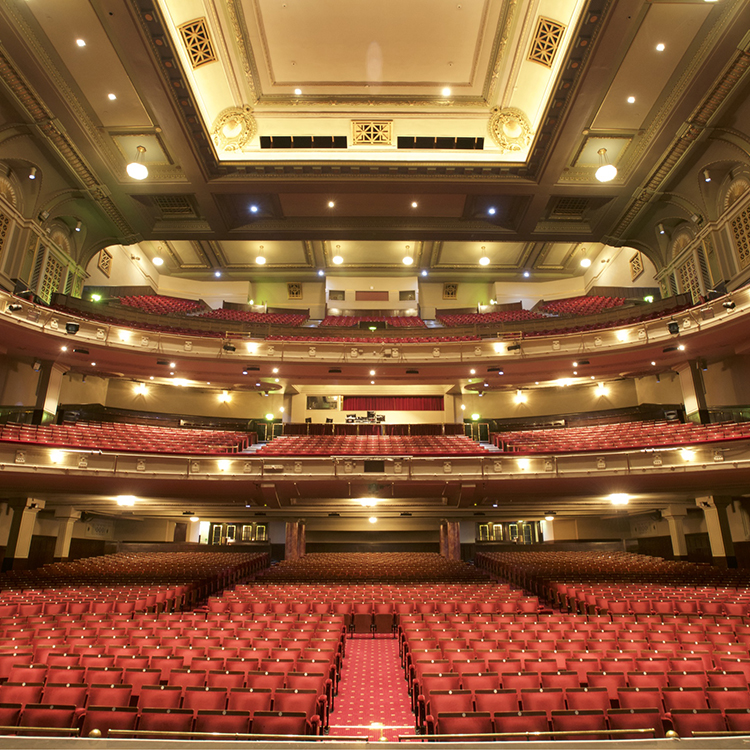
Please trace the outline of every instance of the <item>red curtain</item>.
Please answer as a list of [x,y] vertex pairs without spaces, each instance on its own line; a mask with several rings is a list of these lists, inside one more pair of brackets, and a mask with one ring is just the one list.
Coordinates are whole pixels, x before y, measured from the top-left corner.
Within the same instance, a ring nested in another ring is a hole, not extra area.
[[371,411],[379,412],[390,411],[444,411],[444,396],[403,396],[381,397],[343,396],[343,410],[352,412]]

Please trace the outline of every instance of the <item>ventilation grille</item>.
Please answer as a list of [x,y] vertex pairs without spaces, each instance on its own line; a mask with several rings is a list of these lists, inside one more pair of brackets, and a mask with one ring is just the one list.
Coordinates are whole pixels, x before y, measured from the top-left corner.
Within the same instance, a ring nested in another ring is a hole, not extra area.
[[691,257],[677,269],[677,271],[683,292],[689,292],[692,296],[693,302],[697,301],[701,293],[699,281],[695,264]]
[[302,287],[302,283],[298,282],[287,282],[288,295],[288,299],[302,300],[303,296]]
[[458,137],[442,136],[438,137],[422,136],[399,136],[397,140],[397,148],[413,150],[417,149],[434,150],[483,150],[484,146],[484,137]]
[[261,149],[347,149],[347,136],[261,136],[260,141]]
[[44,248],[40,246],[38,250],[38,253],[36,258],[31,281],[31,289],[34,290],[38,289],[42,272],[42,268],[44,261]]
[[0,213],[0,258],[2,258],[3,253],[6,241],[9,235],[10,219],[7,215]]
[[583,217],[589,207],[590,203],[589,199],[577,197],[559,197],[552,210],[552,216],[571,218],[579,218]]
[[450,282],[448,283],[444,283],[443,290],[443,299],[453,300],[457,299],[457,295],[458,285],[457,283]]
[[750,263],[750,207],[746,208],[732,220],[731,225],[733,235],[740,268],[746,268]]
[[699,247],[698,252],[698,259],[701,277],[703,282],[704,289],[710,289],[712,285],[706,256],[703,247]]
[[634,281],[643,273],[644,269],[642,255],[640,252],[636,252],[629,260],[630,269],[631,275],[631,280]]
[[47,303],[49,303],[53,294],[58,291],[62,279],[63,267],[54,257],[49,256],[47,262],[44,274],[44,278],[38,295]]
[[191,64],[194,69],[215,61],[216,57],[205,18],[200,18],[189,22],[179,27]]
[[183,195],[156,195],[150,197],[153,203],[160,213],[163,218],[197,218],[197,215],[189,196]]
[[551,67],[565,29],[565,26],[553,20],[540,16],[537,25],[531,46],[528,59],[533,62],[539,63],[547,67]]
[[392,121],[352,121],[352,145],[367,146],[392,145],[393,133],[393,126]]
[[99,254],[97,266],[99,270],[108,278],[111,277],[113,256],[110,252],[105,249],[102,249]]

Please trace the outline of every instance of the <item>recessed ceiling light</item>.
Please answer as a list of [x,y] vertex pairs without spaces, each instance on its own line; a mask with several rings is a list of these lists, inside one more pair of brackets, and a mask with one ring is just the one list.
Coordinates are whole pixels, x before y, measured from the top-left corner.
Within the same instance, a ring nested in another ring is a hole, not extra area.
[[523,277],[528,278],[530,276],[530,272],[528,271],[524,271],[523,273]]
[[91,366],[94,367],[92,366],[96,366],[96,362],[91,362]]
[[656,365],[656,362],[655,361],[651,361],[651,365],[654,366]]
[[665,49],[665,44],[663,43],[658,43],[656,46],[656,50],[659,51],[664,51]]
[[332,201],[328,201],[328,206],[329,208],[333,208],[335,206],[335,202],[331,200]]
[[295,95],[299,96],[300,95],[302,94],[302,90],[299,88],[295,88],[294,91]]
[[587,258],[583,258],[580,262],[581,267],[587,268],[591,266],[592,261],[591,260]]
[[254,204],[250,206],[250,211],[253,213],[257,213],[258,211],[259,210],[257,205]]
[[112,93],[109,93],[108,95],[108,99],[111,101],[115,101],[117,98],[116,94]]
[[214,276],[218,278],[221,277],[222,273],[220,270],[216,270],[214,273]]
[[414,200],[411,204],[412,209],[413,208],[417,208],[418,207],[418,203],[415,201]]
[[633,96],[628,96],[627,101],[629,104],[635,103],[635,97]]
[[324,271],[321,269],[319,269],[318,272],[318,276],[324,276]]
[[486,256],[481,256],[478,262],[481,266],[485,266],[489,265],[490,261],[490,259]]
[[376,374],[375,371],[376,370],[370,370],[369,373],[372,377],[373,376]]
[[476,374],[476,370],[475,369],[471,369],[470,372],[471,376],[472,375]]
[[373,380],[371,380],[371,384],[373,384],[374,386],[375,382],[374,380]]
[[488,210],[488,214],[490,215],[494,215],[496,214],[496,210],[494,207],[490,207]]
[[164,262],[163,258],[156,256],[158,257],[154,257],[153,261],[153,265],[158,266],[162,266]]
[[448,87],[444,87],[441,92],[443,96],[447,97],[451,95],[451,89]]
[[427,270],[423,270],[422,269],[421,274],[425,278],[428,274]]
[[340,255],[336,255],[332,258],[332,262],[337,265],[341,265],[343,262],[343,257]]
[[276,367],[275,366],[272,370],[273,373],[275,374],[279,372],[279,369]]
[[82,48],[86,46],[86,41],[80,38],[78,39],[76,39],[76,45]]
[[65,352],[68,351],[68,347],[65,345],[64,344],[61,348],[61,351]]

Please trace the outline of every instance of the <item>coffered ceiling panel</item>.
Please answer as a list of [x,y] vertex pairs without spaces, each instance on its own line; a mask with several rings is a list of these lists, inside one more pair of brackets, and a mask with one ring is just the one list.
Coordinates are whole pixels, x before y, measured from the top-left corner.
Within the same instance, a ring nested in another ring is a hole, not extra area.
[[[431,194],[418,196],[405,193],[378,193],[338,192],[327,194],[282,193],[279,197],[284,216],[289,217],[324,217],[335,220],[337,216],[355,217],[378,216],[411,217],[417,219],[427,217],[460,217],[464,211],[465,195],[457,194]],[[329,202],[335,204],[329,208]]]
[[230,266],[239,266],[246,265],[257,266],[256,259],[258,255],[263,255],[268,266],[278,265],[309,267],[310,263],[305,250],[305,243],[297,241],[290,241],[286,242],[280,241],[223,241],[218,244],[226,262]]
[[489,267],[518,268],[523,262],[528,253],[527,243],[517,242],[494,242],[480,243],[442,242],[437,267],[444,266],[474,266],[479,268],[479,259],[484,256],[490,259]]

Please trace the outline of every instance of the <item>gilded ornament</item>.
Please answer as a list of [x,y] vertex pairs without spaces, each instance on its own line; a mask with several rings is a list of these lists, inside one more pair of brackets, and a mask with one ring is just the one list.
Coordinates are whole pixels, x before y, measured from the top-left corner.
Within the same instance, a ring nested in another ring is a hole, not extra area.
[[247,144],[257,135],[257,122],[252,114],[253,110],[248,106],[227,108],[218,115],[211,130],[211,135],[218,152],[229,152],[242,151]]
[[489,133],[493,140],[502,152],[519,152],[529,147],[531,140],[531,125],[526,115],[522,110],[515,108],[507,108],[503,109],[496,107],[491,110],[491,116],[489,122]]

